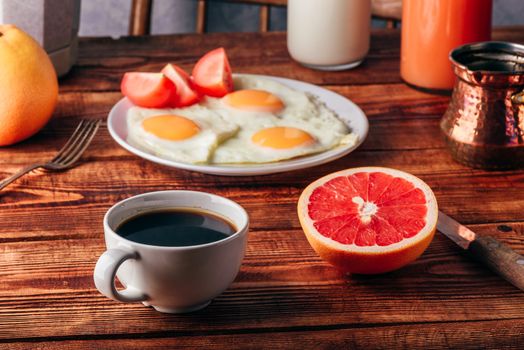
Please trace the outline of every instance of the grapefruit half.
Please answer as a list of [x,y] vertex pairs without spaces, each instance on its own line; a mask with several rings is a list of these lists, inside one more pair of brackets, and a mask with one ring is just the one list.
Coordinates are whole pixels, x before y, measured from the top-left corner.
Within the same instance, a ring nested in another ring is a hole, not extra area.
[[310,244],[322,258],[344,272],[350,273],[371,274],[388,272],[405,266],[420,256],[428,246],[435,234],[438,212],[437,201],[430,187],[420,179],[412,175],[395,169],[376,167],[364,167],[344,170],[327,175],[311,183],[302,193],[298,202],[298,214],[301,225]]

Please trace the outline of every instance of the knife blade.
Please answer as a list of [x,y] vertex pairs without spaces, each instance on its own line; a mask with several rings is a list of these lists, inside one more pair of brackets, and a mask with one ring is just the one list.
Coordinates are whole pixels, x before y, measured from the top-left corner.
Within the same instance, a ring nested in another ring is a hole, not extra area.
[[445,214],[439,211],[437,223],[437,229],[466,251],[475,259],[483,263],[494,272],[498,274],[519,289],[524,290],[524,257],[496,239],[490,236],[482,236],[475,233],[471,230]]

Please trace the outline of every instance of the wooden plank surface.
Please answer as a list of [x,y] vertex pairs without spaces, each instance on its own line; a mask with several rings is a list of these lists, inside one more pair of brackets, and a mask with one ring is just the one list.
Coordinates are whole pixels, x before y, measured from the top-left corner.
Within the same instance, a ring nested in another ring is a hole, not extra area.
[[[147,162],[118,147],[103,127],[77,167],[55,175],[36,170],[0,193],[0,349],[82,349],[86,348],[127,349],[131,348],[162,349],[174,346],[181,348],[355,348],[518,349],[524,342],[524,294],[475,262],[439,233],[421,258],[397,272],[376,276],[344,276],[319,259],[305,239],[296,216],[296,202],[303,188],[317,177],[348,167],[370,165],[394,167],[422,177],[434,190],[441,209],[482,234],[492,235],[524,254],[524,171],[489,172],[467,168],[450,159],[439,130],[439,121],[450,98],[411,90],[399,79],[399,31],[374,31],[370,56],[361,68],[344,72],[322,73],[306,69],[291,61],[286,50],[284,33],[187,35],[126,38],[115,40],[107,38],[81,39],[79,64],[60,83],[59,103],[53,119],[39,135],[14,147],[0,148],[0,177],[6,176],[23,165],[52,156],[66,140],[81,117],[104,119],[112,105],[121,98],[118,88],[121,74],[129,70],[157,70],[170,61],[189,69],[200,54],[219,45],[226,46],[235,71],[289,77],[322,85],[353,100],[362,107],[370,120],[370,136],[357,151],[337,161],[306,170],[265,176],[229,178],[174,169]],[[138,304],[122,304],[106,299],[95,290],[92,278],[93,267],[104,248],[102,216],[114,202],[138,193],[164,189],[196,189],[223,195],[239,202],[249,213],[252,223],[246,257],[235,283],[206,309],[187,315],[164,315]],[[524,43],[524,28],[497,29],[494,38]],[[268,203],[272,209],[268,220]]]

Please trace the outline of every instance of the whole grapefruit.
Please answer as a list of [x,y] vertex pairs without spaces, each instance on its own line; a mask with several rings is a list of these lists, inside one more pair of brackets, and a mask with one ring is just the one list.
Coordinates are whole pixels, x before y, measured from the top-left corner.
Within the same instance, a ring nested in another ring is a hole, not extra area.
[[58,84],[56,72],[48,56],[41,46],[30,36],[13,25],[0,25],[0,137],[0,146],[10,145],[21,141],[37,133],[49,120],[56,106],[58,95]]
[[364,167],[348,169],[327,175],[311,183],[301,194],[298,204],[298,214],[301,225],[310,244],[321,257],[344,272],[351,273],[371,274],[388,272],[403,267],[418,258],[430,244],[436,230],[438,211],[436,199],[430,187],[417,177],[395,169],[376,167]]

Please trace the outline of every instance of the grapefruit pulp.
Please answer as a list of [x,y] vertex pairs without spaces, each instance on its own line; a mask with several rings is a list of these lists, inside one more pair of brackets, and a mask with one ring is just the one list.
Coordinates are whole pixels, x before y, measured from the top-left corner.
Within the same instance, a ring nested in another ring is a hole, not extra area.
[[404,266],[418,258],[428,246],[434,236],[438,213],[436,198],[428,185],[413,175],[394,169],[375,167],[363,167],[344,170],[327,175],[311,183],[302,193],[298,202],[298,214],[301,225],[309,242],[319,256],[344,272],[353,273],[370,274],[388,272]]

